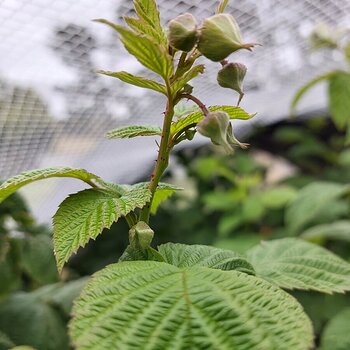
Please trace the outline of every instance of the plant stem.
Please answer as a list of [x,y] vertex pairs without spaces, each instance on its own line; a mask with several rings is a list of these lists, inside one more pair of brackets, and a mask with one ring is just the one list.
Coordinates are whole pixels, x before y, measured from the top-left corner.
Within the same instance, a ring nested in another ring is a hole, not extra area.
[[149,202],[143,209],[141,212],[139,221],[149,222],[150,211],[153,199],[159,182],[161,177],[166,169],[168,165],[170,149],[170,143],[171,141],[170,136],[170,132],[171,124],[174,114],[174,103],[169,84],[167,82],[167,93],[168,99],[163,124],[162,135],[155,167],[152,173],[149,188],[151,192],[151,198]]
[[209,111],[203,103],[196,97],[190,94],[182,94],[181,96],[190,100],[191,100],[198,105],[198,106],[201,110],[205,117],[206,116],[209,114]]

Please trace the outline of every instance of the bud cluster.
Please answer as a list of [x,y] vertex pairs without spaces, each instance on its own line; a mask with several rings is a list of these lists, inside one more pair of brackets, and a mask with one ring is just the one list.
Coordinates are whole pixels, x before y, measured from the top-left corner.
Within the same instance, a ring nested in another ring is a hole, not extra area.
[[217,80],[221,87],[233,89],[239,94],[238,105],[244,95],[242,85],[247,69],[243,64],[237,63],[229,63],[225,60],[230,54],[241,49],[251,50],[254,44],[243,43],[239,27],[233,16],[229,14],[220,13],[205,19],[199,27],[193,15],[187,13],[177,17],[169,22],[168,31],[168,38],[170,46],[174,49],[185,52],[189,52],[194,49],[207,58],[215,62],[221,62],[223,67],[218,73]]

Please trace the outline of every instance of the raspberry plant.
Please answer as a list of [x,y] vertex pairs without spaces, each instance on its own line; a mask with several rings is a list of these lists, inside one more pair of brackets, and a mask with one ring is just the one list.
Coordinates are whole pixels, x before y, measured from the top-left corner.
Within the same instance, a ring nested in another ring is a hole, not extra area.
[[[54,177],[69,177],[81,180],[92,187],[71,195],[63,201],[53,219],[55,255],[59,272],[72,254],[120,218],[124,218],[129,226],[129,244],[119,261],[101,270],[93,276],[75,303],[70,329],[71,339],[78,350],[124,349],[197,349],[304,350],[312,348],[313,336],[311,322],[299,303],[283,289],[311,290],[328,293],[350,290],[350,265],[327,250],[299,239],[287,238],[263,243],[253,248],[244,256],[229,250],[200,245],[189,245],[169,243],[153,248],[151,244],[154,233],[149,222],[151,213],[155,213],[160,203],[179,188],[159,182],[167,167],[171,150],[182,141],[192,139],[197,132],[209,138],[215,144],[221,146],[228,152],[232,152],[232,145],[247,147],[235,138],[230,119],[249,119],[253,117],[238,106],[212,106],[207,108],[193,93],[193,87],[188,83],[204,72],[204,64],[196,62],[202,56],[219,63],[218,82],[220,86],[238,91],[240,101],[243,96],[242,82],[247,70],[243,64],[229,62],[226,57],[240,49],[250,50],[255,45],[242,42],[239,28],[233,16],[223,13],[227,4],[225,0],[220,3],[215,14],[198,25],[196,20],[190,13],[179,16],[170,22],[167,31],[162,28],[155,0],[134,0],[136,18],[124,17],[128,28],[101,19],[97,21],[108,25],[117,31],[126,50],[145,67],[157,75],[160,79],[153,80],[123,72],[98,71],[133,85],[153,90],[167,98],[162,127],[143,125],[126,126],[110,131],[107,136],[111,138],[130,138],[140,136],[160,136],[157,160],[149,182],[127,185],[109,183],[83,169],[51,168],[25,172],[6,181],[0,188],[0,201],[21,187],[34,181]],[[191,100],[198,106],[197,110],[174,121],[174,108],[181,100]],[[341,191],[350,191],[346,185]]]

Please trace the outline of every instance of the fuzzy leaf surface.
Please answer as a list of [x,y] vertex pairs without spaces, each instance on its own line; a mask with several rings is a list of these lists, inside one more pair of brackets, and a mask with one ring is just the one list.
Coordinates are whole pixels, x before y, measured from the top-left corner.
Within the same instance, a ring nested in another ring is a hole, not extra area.
[[117,72],[106,71],[102,70],[98,70],[97,73],[98,73],[112,77],[116,78],[122,81],[132,85],[153,90],[161,93],[166,95],[166,87],[163,85],[157,82],[140,76],[136,76],[127,72],[123,71]]
[[306,290],[312,290],[331,294],[335,292],[341,293],[350,290],[350,264],[329,251],[314,244],[299,239],[291,238],[285,238],[276,240],[263,242],[259,245],[250,249],[247,253],[248,260],[253,266],[257,275],[282,288]]
[[121,138],[131,138],[139,136],[160,136],[162,132],[161,128],[156,126],[142,125],[129,125],[131,126],[127,126],[116,128],[108,132],[107,133],[106,135],[108,139]]
[[204,245],[188,245],[176,243],[166,243],[158,247],[158,251],[163,257],[165,262],[178,267],[187,267],[200,266],[223,270],[238,270],[238,271],[254,275],[255,273],[253,266],[243,257],[236,253],[230,250],[226,250]]
[[108,25],[114,29],[120,34],[121,40],[126,50],[138,60],[142,65],[158,74],[162,77],[166,79],[172,75],[173,69],[172,57],[166,52],[165,48],[161,46],[156,42],[150,38],[139,34],[121,26],[103,19],[98,19],[97,22],[103,23]]
[[322,334],[320,350],[346,350],[350,349],[350,308],[348,307],[339,313],[333,318],[328,322]]
[[61,270],[64,264],[73,253],[77,251],[79,247],[84,247],[90,239],[95,239],[101,233],[104,228],[108,228],[122,216],[126,215],[137,208],[142,208],[150,199],[150,191],[146,188],[132,188],[120,196],[116,196],[116,193],[112,191],[91,189],[85,190],[69,196],[61,203],[53,219],[54,229],[54,245],[57,264],[59,270]]
[[83,169],[74,169],[66,167],[54,167],[50,168],[38,169],[24,172],[9,179],[3,183],[0,187],[0,203],[9,196],[16,191],[25,185],[29,184],[35,181],[41,180],[54,177],[67,177],[79,179],[83,181],[88,183],[92,180],[98,181],[99,183],[100,179],[97,175],[90,173]]
[[308,350],[312,344],[312,329],[309,319],[295,299],[282,290],[261,279],[235,271],[222,271],[199,266],[188,268],[181,268],[161,262],[147,261],[132,261],[110,265],[96,274],[84,289],[73,308],[74,317],[70,324],[71,336],[78,350],[103,350],[107,349],[138,350],[153,350],[157,349],[170,350],[178,349],[187,350],[213,349],[232,350]]
[[[190,114],[180,119],[172,124],[171,129],[171,134],[172,136],[176,134],[182,130],[192,125],[195,126],[199,121],[203,119],[204,115],[201,111],[190,113]],[[256,114],[249,114],[239,107],[231,106],[212,106],[207,108],[210,112],[221,111],[228,113],[230,119],[237,119],[248,120],[254,117]]]
[[330,202],[346,193],[350,188],[348,185],[328,182],[313,182],[300,190],[294,200],[292,200],[286,210],[285,221],[288,227],[293,234],[298,233],[305,225],[309,223],[317,217],[321,211],[328,207]]

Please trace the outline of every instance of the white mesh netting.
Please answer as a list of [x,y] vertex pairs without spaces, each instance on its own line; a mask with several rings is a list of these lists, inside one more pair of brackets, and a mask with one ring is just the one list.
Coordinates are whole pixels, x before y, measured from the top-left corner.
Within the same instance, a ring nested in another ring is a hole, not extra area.
[[[108,28],[90,21],[95,18],[105,18],[119,22],[122,15],[131,15],[132,1],[102,0],[1,0],[0,7],[0,178],[6,178],[21,171],[38,167],[64,165],[85,168],[111,181],[132,182],[145,173],[155,156],[156,146],[153,139],[106,141],[103,136],[107,130],[120,125],[134,123],[161,124],[164,101],[155,94],[124,85],[115,79],[95,74],[95,69],[141,71],[138,62],[129,57],[118,43],[116,34]],[[233,0],[227,10],[234,15],[240,25],[245,41],[262,43],[253,53],[243,52],[235,54],[234,60],[241,61],[247,65],[246,92],[242,105],[248,112],[258,112],[259,116],[254,123],[267,122],[287,116],[291,97],[299,86],[313,76],[339,64],[343,58],[336,56],[329,57],[324,52],[310,53],[308,49],[307,36],[317,22],[324,22],[332,26],[346,25],[350,18],[350,0],[299,0],[295,1],[277,0]],[[32,185],[28,190],[33,208],[43,221],[48,219],[61,199],[68,193],[80,188],[74,181],[49,181],[44,184]],[[199,20],[212,14],[217,4],[217,0],[158,0],[164,23],[181,13],[192,12]],[[195,93],[204,100],[206,104],[235,103],[236,97],[231,91],[217,88],[215,73],[218,64],[208,64],[207,74],[195,83]],[[323,109],[326,103],[324,94],[321,87],[300,105],[301,112]],[[238,131],[243,125],[237,124]]]

